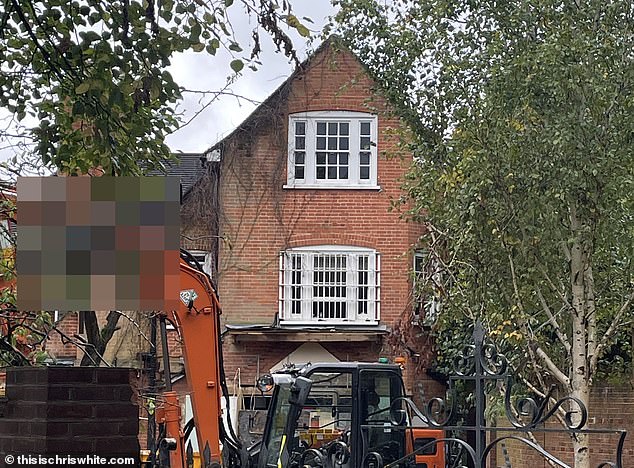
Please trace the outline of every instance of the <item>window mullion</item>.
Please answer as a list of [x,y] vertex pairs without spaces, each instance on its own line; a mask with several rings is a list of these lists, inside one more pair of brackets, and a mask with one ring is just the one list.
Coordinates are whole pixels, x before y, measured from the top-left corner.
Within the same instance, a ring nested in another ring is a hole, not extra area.
[[302,254],[303,260],[302,280],[303,296],[305,298],[302,303],[302,320],[306,321],[311,320],[311,312],[313,296],[313,290],[312,286],[313,282],[313,276],[312,272],[313,266],[313,260],[314,254],[308,253]]
[[359,138],[360,124],[358,120],[350,121],[350,170],[350,183],[355,185],[360,183],[359,166],[359,150],[360,152]]
[[376,320],[376,305],[377,293],[376,282],[377,278],[376,274],[377,264],[377,255],[373,253],[369,254],[368,267],[368,292],[367,296],[368,304],[368,317],[372,320]]
[[315,184],[316,180],[315,172],[316,156],[316,140],[315,136],[316,132],[316,121],[313,119],[307,119],[306,132],[306,182],[309,184]]
[[357,319],[357,312],[356,307],[357,303],[356,299],[357,293],[355,285],[357,281],[356,274],[356,268],[357,254],[348,254],[347,269],[347,294],[346,294],[348,314],[348,320],[354,323]]
[[380,254],[375,252],[373,255],[374,259],[374,279],[373,283],[374,289],[374,298],[373,302],[374,310],[373,319],[379,321],[380,319],[380,304],[381,272],[381,258]]
[[371,180],[377,181],[378,167],[378,118],[371,122],[371,141],[375,143],[370,149],[371,153],[370,162],[370,176]]

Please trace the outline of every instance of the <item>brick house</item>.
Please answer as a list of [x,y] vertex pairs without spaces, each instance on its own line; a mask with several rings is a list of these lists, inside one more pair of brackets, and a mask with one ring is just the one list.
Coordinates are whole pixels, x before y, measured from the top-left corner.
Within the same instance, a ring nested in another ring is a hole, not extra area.
[[[380,94],[355,55],[329,39],[232,133],[200,156],[205,165],[198,180],[183,195],[182,213],[183,246],[197,255],[217,285],[223,310],[225,369],[229,380],[238,373],[243,386],[253,385],[258,375],[289,360],[297,362],[328,360],[353,361],[375,361],[382,357],[394,358],[395,330],[412,321],[413,301],[411,271],[414,264],[413,248],[422,232],[422,226],[402,220],[397,211],[390,211],[391,202],[401,196],[400,182],[412,161],[411,155],[400,149],[395,132],[402,124],[393,109]],[[412,358],[408,368],[423,369],[431,347],[428,340],[419,340],[428,344],[405,357]],[[438,385],[423,373],[419,374],[438,390]]]
[[[349,360],[375,361],[380,357],[395,358],[390,342],[400,321],[409,323],[413,310],[411,270],[414,264],[412,249],[422,231],[422,226],[402,221],[397,211],[389,211],[392,201],[401,196],[400,180],[411,163],[411,155],[399,150],[399,137],[393,132],[402,125],[394,110],[374,89],[374,84],[355,55],[328,39],[308,60],[234,131],[203,154],[181,154],[179,164],[168,165],[168,174],[181,176],[183,245],[197,257],[216,283],[223,308],[225,365],[229,381],[239,371],[243,385],[252,386],[257,376],[286,361]],[[84,353],[52,336],[46,347],[58,361],[78,364]],[[68,335],[83,334],[81,315],[73,312],[59,315],[61,330]],[[426,354],[432,347],[416,348],[417,356],[409,356],[417,367],[424,368]]]

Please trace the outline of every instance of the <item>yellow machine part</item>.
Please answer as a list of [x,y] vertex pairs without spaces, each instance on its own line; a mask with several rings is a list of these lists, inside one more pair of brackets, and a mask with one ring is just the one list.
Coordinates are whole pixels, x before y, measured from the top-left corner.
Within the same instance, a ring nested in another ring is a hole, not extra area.
[[[141,466],[143,467],[148,466],[150,452],[147,450],[142,450],[140,460],[141,458]],[[200,455],[198,452],[194,452],[193,457],[194,461],[193,468],[202,468],[202,464]]]

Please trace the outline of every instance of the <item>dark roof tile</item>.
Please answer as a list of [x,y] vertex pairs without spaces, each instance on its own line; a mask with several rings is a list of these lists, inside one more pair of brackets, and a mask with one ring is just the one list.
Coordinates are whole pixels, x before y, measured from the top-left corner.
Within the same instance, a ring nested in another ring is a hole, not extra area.
[[[176,176],[180,177],[181,183],[181,192],[184,196],[200,177],[207,161],[203,153],[176,153],[177,161],[170,161],[166,163],[166,175],[171,176]],[[163,175],[161,171],[157,170],[151,170],[146,174],[152,176]]]

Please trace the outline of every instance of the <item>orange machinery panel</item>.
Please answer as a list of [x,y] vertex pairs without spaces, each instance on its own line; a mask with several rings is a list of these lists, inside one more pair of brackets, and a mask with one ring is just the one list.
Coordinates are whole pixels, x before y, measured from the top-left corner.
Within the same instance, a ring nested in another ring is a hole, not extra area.
[[426,428],[413,428],[407,438],[407,453],[410,453],[423,447],[429,444],[428,447],[422,450],[415,456],[416,464],[416,468],[445,468],[445,443],[441,441],[434,444],[430,444],[435,440],[439,440],[445,438],[445,434],[443,430]]
[[[187,379],[191,393],[193,413],[200,451],[208,444],[213,462],[221,462],[220,446],[221,395],[219,343],[220,342],[218,317],[222,312],[215,292],[206,275],[192,267],[181,259],[180,266],[180,282],[181,292],[193,292],[195,298],[191,310],[182,301],[179,309],[172,312],[172,317],[182,337]],[[177,442],[177,447],[173,454],[173,459],[184,454],[184,447],[180,446],[183,442],[181,436]]]

